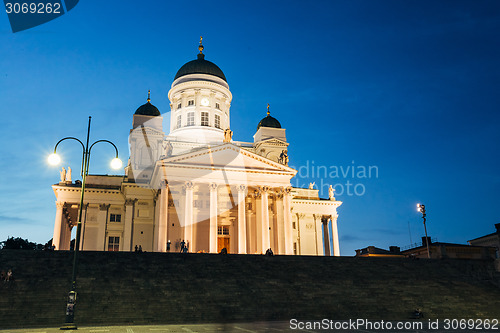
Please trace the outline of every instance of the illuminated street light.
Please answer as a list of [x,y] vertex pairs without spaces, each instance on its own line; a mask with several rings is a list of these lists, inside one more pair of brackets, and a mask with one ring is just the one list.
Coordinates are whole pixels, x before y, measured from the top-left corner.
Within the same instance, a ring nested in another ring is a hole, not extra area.
[[91,117],[89,117],[86,144],[74,137],[66,137],[57,142],[54,149],[54,153],[48,156],[48,162],[53,165],[59,164],[61,160],[56,151],[59,144],[64,141],[69,139],[77,141],[81,144],[83,150],[81,174],[82,175],[81,190],[80,203],[78,215],[76,237],[74,248],[74,252],[71,289],[68,295],[68,300],[66,310],[66,319],[64,325],[60,328],[67,330],[77,329],[77,327],[74,323],[74,314],[77,296],[76,289],[76,273],[77,261],[81,235],[81,224],[83,208],[86,179],[88,173],[91,149],[96,144],[102,142],[106,142],[110,144],[114,147],[116,153],[115,157],[111,162],[111,166],[115,169],[122,167],[122,162],[118,157],[118,149],[111,141],[105,140],[100,140],[96,141],[89,146],[90,127],[91,123]]
[[417,211],[421,212],[422,214],[423,222],[424,226],[426,243],[427,251],[428,258],[430,258],[429,241],[429,239],[427,235],[426,224],[426,214],[425,205],[418,203],[417,206]]
[[123,164],[121,160],[118,158],[114,158],[111,162],[110,164],[113,169],[119,169],[121,168]]
[[55,166],[56,165],[58,165],[61,161],[61,159],[59,155],[55,153],[48,155],[48,163]]

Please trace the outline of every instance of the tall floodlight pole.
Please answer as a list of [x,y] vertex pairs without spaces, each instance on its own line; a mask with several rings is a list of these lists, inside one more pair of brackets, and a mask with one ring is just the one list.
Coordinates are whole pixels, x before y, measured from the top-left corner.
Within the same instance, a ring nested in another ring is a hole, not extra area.
[[74,252],[71,285],[71,289],[68,295],[68,300],[66,310],[66,319],[61,329],[68,330],[77,328],[74,322],[74,314],[76,302],[76,269],[81,236],[82,216],[83,209],[86,180],[88,173],[91,149],[96,144],[100,142],[106,142],[110,144],[114,147],[116,153],[115,157],[111,162],[111,167],[118,170],[122,165],[121,161],[118,157],[118,149],[111,141],[105,140],[100,140],[96,141],[89,146],[89,142],[91,121],[91,117],[89,115],[86,144],[74,137],[66,137],[58,141],[55,146],[53,154],[49,155],[48,160],[50,164],[57,165],[61,161],[60,157],[56,153],[58,145],[62,142],[69,139],[77,141],[81,144],[83,152],[82,157],[82,162],[81,173],[82,179],[80,201],[78,215],[76,237],[74,248]]
[[429,239],[427,235],[426,224],[426,214],[425,205],[421,204],[417,204],[417,211],[421,212],[422,213],[423,223],[424,226],[426,243],[427,251],[428,258],[430,258]]

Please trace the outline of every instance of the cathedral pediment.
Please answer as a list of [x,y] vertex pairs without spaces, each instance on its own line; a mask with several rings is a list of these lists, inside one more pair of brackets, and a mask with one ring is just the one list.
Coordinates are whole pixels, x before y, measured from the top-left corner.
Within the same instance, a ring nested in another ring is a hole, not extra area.
[[272,138],[258,142],[257,147],[261,146],[262,145],[269,145],[274,146],[285,147],[289,145],[287,142],[276,138]]
[[282,172],[295,174],[295,170],[282,164],[278,163],[256,154],[230,143],[226,143],[218,146],[205,148],[192,152],[167,158],[158,162],[164,165],[180,165],[230,169],[234,169],[257,170]]

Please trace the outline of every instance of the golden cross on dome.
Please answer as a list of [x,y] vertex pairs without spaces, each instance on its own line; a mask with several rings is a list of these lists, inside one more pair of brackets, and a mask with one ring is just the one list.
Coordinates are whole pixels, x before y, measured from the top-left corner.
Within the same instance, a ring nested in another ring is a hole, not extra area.
[[201,54],[204,48],[202,44],[202,40],[203,38],[204,37],[200,36],[199,46],[199,50]]
[[150,90],[148,90],[148,95],[147,102],[150,102],[151,101],[150,96]]
[[270,106],[268,102],[267,107],[267,114],[269,117],[270,113],[269,108]]

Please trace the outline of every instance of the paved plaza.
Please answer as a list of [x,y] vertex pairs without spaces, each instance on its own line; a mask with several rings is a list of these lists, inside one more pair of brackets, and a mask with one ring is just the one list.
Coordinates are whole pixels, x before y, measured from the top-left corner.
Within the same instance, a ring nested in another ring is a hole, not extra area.
[[328,329],[311,329],[301,328],[292,329],[289,321],[281,321],[279,322],[232,323],[216,323],[206,324],[164,325],[136,326],[122,326],[80,327],[74,331],[62,331],[58,328],[22,329],[0,330],[0,333],[48,333],[67,332],[90,333],[150,333],[173,332],[187,333],[216,332],[249,332],[253,333],[276,332],[372,332],[403,332],[407,333],[454,332],[500,332],[499,328],[487,330],[445,330],[441,324],[439,329],[430,329],[426,327],[427,321],[423,322],[423,329],[417,329],[399,330],[395,328],[390,330],[386,329],[373,330],[363,329],[359,329],[355,330],[351,329],[342,330]]

